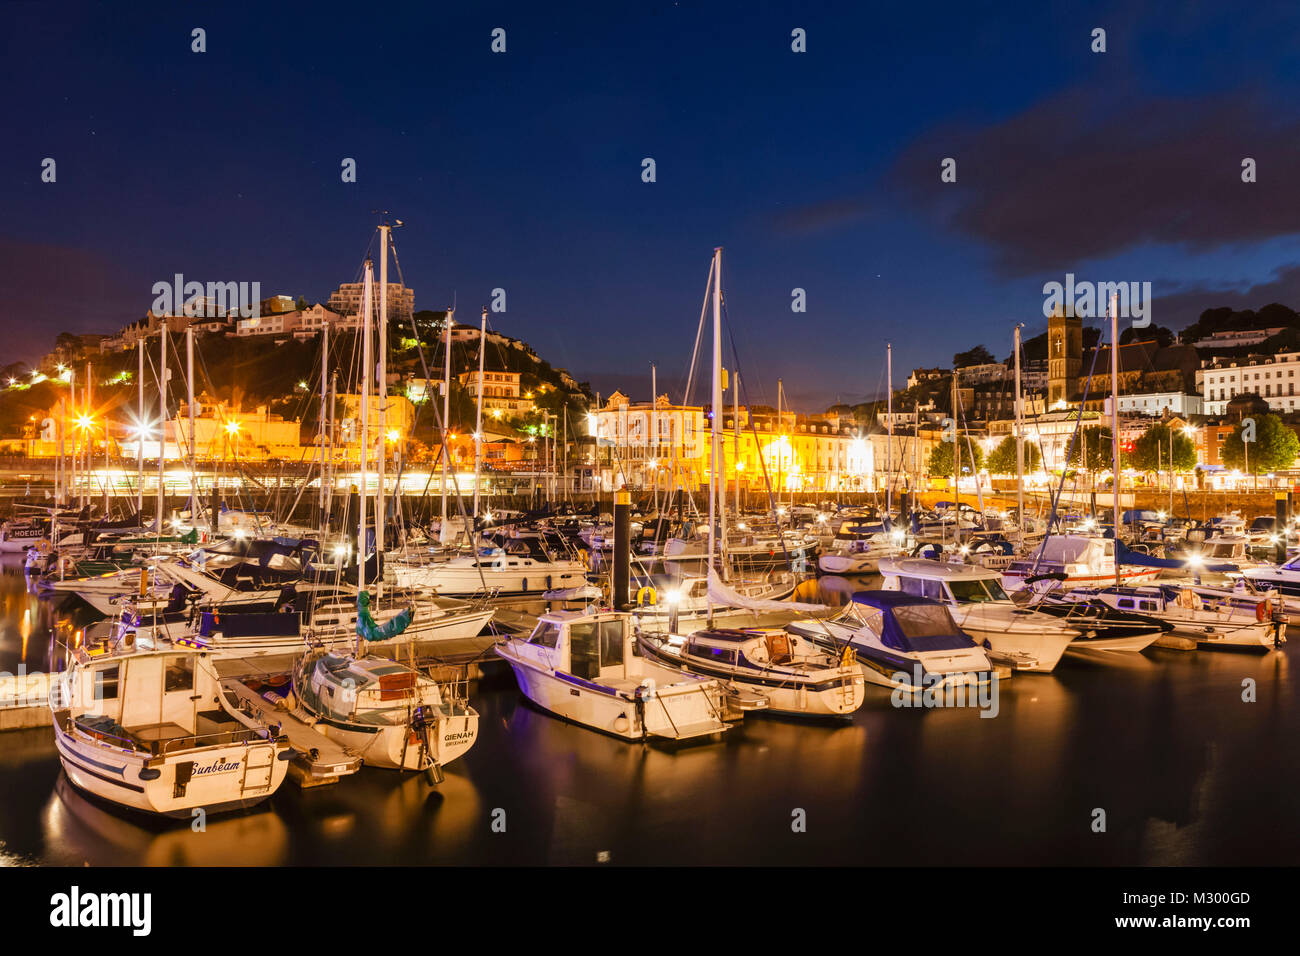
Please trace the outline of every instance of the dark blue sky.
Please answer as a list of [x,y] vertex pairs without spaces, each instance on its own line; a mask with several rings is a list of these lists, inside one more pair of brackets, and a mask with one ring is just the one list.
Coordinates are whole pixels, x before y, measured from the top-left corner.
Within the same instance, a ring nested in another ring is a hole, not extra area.
[[[876,393],[883,383],[884,341],[894,341],[896,379],[978,343],[1007,355],[1013,321],[1042,330],[1042,284],[1072,271],[1084,279],[1153,281],[1155,323],[1180,327],[1209,305],[1300,304],[1300,18],[1277,5],[1207,4],[782,4],[742,3],[538,4],[8,4],[0,8],[4,135],[0,147],[0,318],[9,360],[38,358],[60,330],[109,331],[145,312],[153,283],[180,271],[192,280],[261,280],[263,290],[320,298],[357,273],[380,208],[404,220],[397,247],[419,309],[457,304],[470,321],[495,287],[507,289],[508,311],[491,322],[597,387],[648,395],[648,362],[659,363],[661,391],[683,383],[713,246],[725,245],[724,286],[753,400],[774,403],[778,375],[795,403],[809,409]],[[1240,183],[1242,157],[1258,160],[1259,182]],[[939,162],[957,158],[958,183],[940,183]],[[807,289],[808,313],[791,314],[791,288]],[[342,158],[358,160],[358,183],[340,182]],[[207,29],[207,53],[191,53],[191,28]],[[56,158],[58,183],[40,182],[40,161]],[[792,28],[807,30],[808,53],[790,52]],[[1090,31],[1106,28],[1108,52],[1090,52]],[[492,28],[507,30],[507,53],[490,52]],[[641,182],[642,158],[656,159],[658,182]]]

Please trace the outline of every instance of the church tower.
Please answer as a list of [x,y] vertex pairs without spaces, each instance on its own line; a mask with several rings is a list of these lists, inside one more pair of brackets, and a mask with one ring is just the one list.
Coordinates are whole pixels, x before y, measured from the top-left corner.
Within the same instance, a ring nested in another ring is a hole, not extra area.
[[1048,333],[1048,407],[1059,401],[1069,401],[1077,388],[1082,362],[1082,334],[1081,321],[1078,317],[1066,315],[1059,309],[1049,318]]

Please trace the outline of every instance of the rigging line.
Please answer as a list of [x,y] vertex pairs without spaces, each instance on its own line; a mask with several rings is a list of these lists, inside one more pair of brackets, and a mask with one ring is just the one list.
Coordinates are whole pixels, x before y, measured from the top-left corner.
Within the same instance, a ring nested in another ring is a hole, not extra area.
[[[1052,534],[1052,529],[1057,523],[1057,507],[1064,488],[1065,476],[1083,420],[1083,409],[1086,405],[1100,350],[1094,349],[1093,360],[1080,404],[1080,409],[1075,428],[1071,435],[1070,444],[1066,452],[1061,481],[1052,502],[1052,509],[1049,515],[1047,529],[1030,573],[1036,574],[1046,549],[1046,545]],[[1112,476],[1112,492],[1118,494],[1117,476]],[[1119,529],[1115,528],[1115,539],[1118,544]],[[1118,562],[1118,548],[1115,555]]]
[[[754,438],[756,454],[762,469],[770,506],[775,514],[776,506],[765,459],[761,452],[761,447],[754,422],[754,416],[750,414],[750,431]],[[786,545],[785,536],[778,520],[777,533],[788,570],[794,575],[793,562]],[[726,324],[736,366],[739,368],[740,362],[734,337],[731,333],[731,324],[728,317]],[[742,395],[744,396],[748,408],[754,407],[749,404],[746,378],[742,377],[740,381]],[[721,420],[720,416],[715,413],[715,427]],[[723,316],[727,315],[725,301],[722,307]],[[724,472],[724,493],[725,491],[725,470]]]

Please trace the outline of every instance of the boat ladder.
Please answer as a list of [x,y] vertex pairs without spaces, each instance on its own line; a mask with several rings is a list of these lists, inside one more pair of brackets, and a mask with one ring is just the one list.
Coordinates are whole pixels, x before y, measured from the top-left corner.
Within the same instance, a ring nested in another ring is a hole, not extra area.
[[253,791],[260,792],[269,789],[273,778],[273,770],[275,758],[275,749],[270,743],[249,747],[245,756],[245,763],[240,790],[241,796]]

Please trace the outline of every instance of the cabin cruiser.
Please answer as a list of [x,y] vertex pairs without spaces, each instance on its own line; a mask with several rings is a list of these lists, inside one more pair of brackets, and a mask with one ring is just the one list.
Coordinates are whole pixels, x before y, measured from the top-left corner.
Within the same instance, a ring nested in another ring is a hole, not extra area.
[[435,780],[441,777],[441,768],[467,751],[477,738],[479,717],[464,695],[401,663],[375,656],[354,657],[315,649],[302,657],[293,674],[293,693],[317,729],[342,746],[357,753],[366,765],[395,769],[432,772]]
[[687,674],[637,653],[631,615],[622,612],[602,611],[594,612],[554,612],[543,615],[529,637],[509,637],[496,644],[496,653],[511,666],[522,693],[537,706],[577,723],[630,740],[653,738],[681,740],[715,734],[730,729],[735,714],[727,701],[727,692],[718,680]]
[[1300,597],[1300,554],[1280,565],[1263,564],[1247,568],[1241,573],[1255,588],[1276,590],[1286,597]]
[[851,647],[867,682],[917,694],[931,687],[941,689],[960,686],[978,687],[991,681],[994,669],[984,649],[957,626],[946,604],[896,591],[860,591],[840,614],[826,620],[804,619],[786,626],[791,633],[829,647]]
[[830,649],[780,628],[715,629],[697,631],[687,636],[641,632],[638,644],[644,653],[670,666],[674,665],[699,676],[719,680],[767,699],[767,709],[781,713],[842,716],[857,710],[864,701],[864,676],[845,647]]
[[278,730],[240,709],[223,687],[213,665],[213,655],[183,637],[137,644],[129,634],[117,640],[92,643],[71,649],[69,661],[49,696],[56,742],[65,773],[77,788],[120,805],[149,813],[188,818],[197,807],[209,813],[252,806],[272,795],[284,780],[293,752]]
[[1156,617],[1172,625],[1172,636],[1193,640],[1202,648],[1222,647],[1263,651],[1272,648],[1279,631],[1285,632],[1285,620],[1276,625],[1272,619],[1272,608],[1265,604],[1234,604],[1230,598],[1215,598],[1202,595],[1195,588],[1170,585],[1073,589],[1062,596],[1067,601],[1100,601],[1117,610]]
[[[1089,589],[1065,589],[1059,586],[1043,590],[1025,589],[1015,593],[1014,600],[1026,609],[1057,618],[1061,625],[1075,630],[1077,634],[1067,650],[1072,652],[1105,651],[1141,652],[1173,629],[1173,625],[1157,617],[1128,610],[1120,610],[1099,599],[1089,599],[1082,596]],[[1068,597],[1072,590],[1076,597]]]
[[582,561],[560,557],[544,548],[536,538],[513,538],[507,540],[504,547],[482,547],[475,554],[461,555],[440,563],[417,565],[392,563],[391,567],[397,584],[405,588],[430,589],[446,595],[471,595],[486,591],[502,594],[538,594],[548,591],[579,587],[586,584],[587,566]]
[[902,529],[887,529],[883,524],[865,525],[846,523],[837,531],[830,548],[822,553],[818,560],[818,566],[824,572],[832,574],[871,574],[877,571],[880,557],[903,556],[907,553],[908,537]]
[[[1033,580],[1041,576],[1052,576],[1064,581],[1067,587],[1102,585],[1115,582],[1115,539],[1077,535],[1051,535],[1028,557],[1012,562],[1002,573],[1003,586],[1012,591],[1034,584]],[[1163,569],[1141,566],[1120,564],[1121,584],[1142,584],[1154,581]]]
[[991,659],[1025,671],[1048,672],[1055,667],[1070,644],[1081,633],[1051,616],[1016,605],[1002,589],[1000,571],[975,565],[939,562],[922,558],[886,558],[879,563],[883,589],[902,592],[947,604],[957,625],[977,643],[989,648]]

